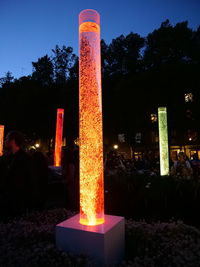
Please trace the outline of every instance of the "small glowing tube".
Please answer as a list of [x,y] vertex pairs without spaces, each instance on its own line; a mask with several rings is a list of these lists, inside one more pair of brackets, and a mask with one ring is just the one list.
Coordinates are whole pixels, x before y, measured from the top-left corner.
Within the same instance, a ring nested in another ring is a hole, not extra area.
[[79,15],[79,119],[80,163],[80,223],[84,225],[96,225],[104,223],[104,188],[103,165],[103,147],[102,124],[102,100],[101,77],[101,67],[100,44],[100,15],[94,10],[89,9],[87,10],[83,10]]
[[4,125],[0,125],[0,156],[4,155],[3,154],[3,150],[4,138]]
[[167,117],[167,111],[166,107],[159,107],[158,110],[158,118],[159,136],[159,141],[160,159],[160,175],[162,176],[169,175],[169,157],[168,140],[168,136]]
[[59,109],[61,108],[57,109],[57,113],[56,128],[55,144],[54,161],[54,166],[58,167],[61,166],[61,160],[62,144],[63,126],[64,113],[64,109]]

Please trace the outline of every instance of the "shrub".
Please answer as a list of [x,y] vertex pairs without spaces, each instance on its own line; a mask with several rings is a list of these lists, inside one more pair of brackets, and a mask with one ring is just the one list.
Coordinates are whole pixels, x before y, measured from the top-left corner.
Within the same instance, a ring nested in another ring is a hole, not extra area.
[[[55,247],[55,225],[75,214],[64,209],[56,209],[46,211],[29,213],[6,224],[0,223],[0,267],[53,267],[84,266],[94,266],[91,260],[85,255],[74,255],[60,251]],[[186,225],[181,222],[174,222],[166,223],[160,222],[148,224],[144,221],[136,222],[131,219],[126,221],[126,259],[120,266],[145,267],[178,267],[180,266],[195,267],[199,266],[200,258],[200,231],[194,227]]]

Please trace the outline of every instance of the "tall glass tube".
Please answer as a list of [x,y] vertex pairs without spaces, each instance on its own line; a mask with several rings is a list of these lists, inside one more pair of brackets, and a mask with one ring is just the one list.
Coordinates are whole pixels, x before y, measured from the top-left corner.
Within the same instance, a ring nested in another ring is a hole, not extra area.
[[63,128],[64,110],[59,108],[58,110],[57,108],[57,112],[56,129],[55,144],[54,161],[54,166],[58,167],[61,166],[61,160],[62,144]]
[[3,154],[3,150],[4,138],[4,125],[0,125],[0,156],[4,155]]
[[102,125],[102,100],[101,77],[101,67],[100,44],[100,15],[94,10],[87,9],[89,10],[83,10],[79,15],[79,95],[79,124],[80,156],[80,223],[86,225],[96,225],[104,223],[104,188],[103,165],[103,148]]
[[160,172],[161,176],[169,175],[169,160],[168,141],[168,136],[167,117],[167,111],[166,107],[159,107],[158,110],[158,117],[159,135],[159,141],[160,159]]

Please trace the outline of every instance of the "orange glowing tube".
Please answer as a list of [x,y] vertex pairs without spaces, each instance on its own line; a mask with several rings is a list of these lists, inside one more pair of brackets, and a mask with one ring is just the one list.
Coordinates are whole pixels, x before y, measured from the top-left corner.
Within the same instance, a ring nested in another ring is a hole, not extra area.
[[56,130],[55,147],[54,162],[54,166],[58,166],[57,167],[61,166],[61,160],[62,144],[63,126],[64,113],[64,109],[57,109],[57,113]]
[[3,150],[4,136],[4,125],[0,125],[0,156],[4,155],[3,154]]
[[103,166],[103,148],[102,125],[102,103],[101,80],[101,68],[100,45],[100,15],[94,10],[83,10],[79,15],[79,63],[79,129],[80,151],[80,223],[86,225],[96,225],[104,223],[104,189]]

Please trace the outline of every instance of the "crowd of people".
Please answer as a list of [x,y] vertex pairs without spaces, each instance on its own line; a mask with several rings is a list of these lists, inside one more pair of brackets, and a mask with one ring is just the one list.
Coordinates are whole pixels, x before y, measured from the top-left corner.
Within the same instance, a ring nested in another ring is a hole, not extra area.
[[[23,150],[24,138],[20,132],[12,131],[6,136],[5,143],[5,150],[3,156],[0,157],[0,205],[1,213],[8,216],[9,214],[16,215],[24,212],[28,209],[42,209],[45,205],[50,172],[48,167],[52,163],[52,153],[45,155],[41,152],[32,149],[28,151]],[[110,178],[117,175],[123,174],[133,176],[136,174],[146,174],[150,176],[159,176],[160,169],[159,162],[159,155],[153,155],[153,153],[147,153],[137,157],[137,159],[127,159],[116,150],[112,150],[104,156],[104,163],[105,177]],[[72,144],[63,150],[61,174],[66,186],[66,199],[67,207],[73,210],[78,210],[79,204],[79,153],[78,146]],[[176,161],[170,161],[171,176],[177,177],[181,179],[191,179],[200,177],[200,161],[195,153],[193,159],[189,161],[184,152],[180,152]]]
[[48,166],[47,161],[44,155],[40,152],[31,150],[32,151],[27,152],[23,149],[24,143],[24,138],[21,133],[16,131],[12,131],[6,136],[5,143],[5,150],[3,156],[0,157],[0,207],[2,216],[8,218],[26,212],[27,209],[39,209],[43,207],[45,201],[47,189],[48,177]]
[[159,159],[157,156],[151,157],[147,155],[146,154],[141,157],[139,157],[136,159],[126,159],[123,154],[118,153],[116,150],[111,150],[113,151],[108,152],[105,158],[104,168],[105,170],[105,175],[108,176],[117,175],[115,174],[124,173],[129,175],[133,175],[137,173],[142,174],[147,173],[151,175],[158,175],[159,171]]
[[[78,148],[75,144],[70,145],[67,149],[63,149],[62,154],[62,166],[58,169],[53,167],[53,152],[51,151],[45,154],[32,148],[28,149],[25,144],[25,140],[23,134],[17,131],[12,131],[5,137],[4,151],[3,156],[0,157],[0,206],[2,218],[8,219],[22,214],[31,210],[39,210],[46,208],[49,196],[49,189],[51,188],[53,179],[53,188],[56,182],[63,182],[63,186],[66,195],[64,203],[66,207],[72,210],[79,210],[79,153]],[[59,175],[63,179],[57,179]]]
[[[160,172],[160,162],[158,153],[154,155],[151,153],[144,153],[143,155],[139,156],[135,159],[126,159],[123,155],[119,153],[115,150],[108,152],[106,157],[104,165],[105,171],[105,175],[108,176],[116,175],[122,173],[129,175],[140,174],[146,174],[152,176],[159,176]],[[188,160],[188,158],[184,152],[179,152],[177,159],[174,161],[170,160],[169,165],[170,171],[170,175],[182,179],[191,179],[196,178],[196,179],[200,178],[200,161],[197,154],[194,154],[192,158]]]

